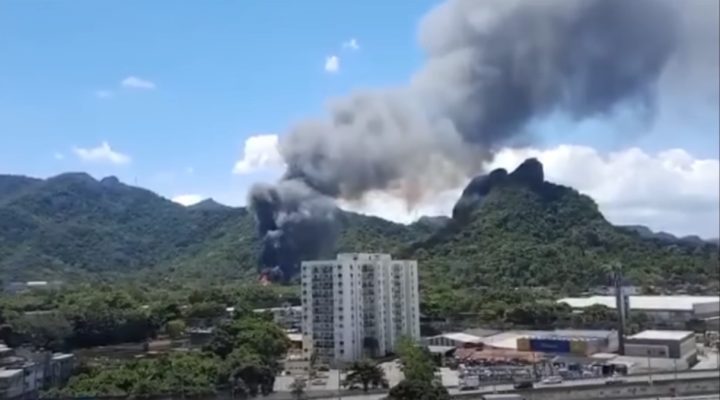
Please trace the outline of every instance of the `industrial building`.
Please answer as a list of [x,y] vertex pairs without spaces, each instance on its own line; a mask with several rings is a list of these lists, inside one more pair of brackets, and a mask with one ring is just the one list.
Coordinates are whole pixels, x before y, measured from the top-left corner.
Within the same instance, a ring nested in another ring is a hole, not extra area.
[[335,260],[312,261],[303,262],[301,271],[303,319],[302,327],[303,339],[303,351],[308,357],[314,354],[318,362],[334,365],[352,362],[366,356],[380,356],[393,352],[399,339],[404,336],[416,339],[420,339],[417,261],[407,260],[393,260],[389,254],[347,254],[339,254]]
[[571,354],[577,356],[588,356],[596,353],[616,351],[618,346],[618,342],[617,332],[597,330],[559,330],[555,331],[534,333],[517,339],[517,350],[559,354]]
[[426,338],[423,340],[426,345],[431,346],[444,346],[457,348],[468,347],[475,347],[483,344],[482,338],[477,336],[459,332],[454,333],[448,333]]
[[625,355],[630,356],[657,358],[663,358],[682,359],[693,365],[697,352],[695,333],[691,331],[671,331],[647,330],[631,336],[626,339]]
[[[629,296],[629,304],[630,312],[641,312],[656,322],[669,325],[681,325],[690,320],[703,320],[720,315],[720,296],[693,296],[679,295],[677,296]],[[612,296],[590,296],[592,297],[564,298],[557,301],[568,304],[573,310],[581,311],[588,307],[595,305],[602,305],[612,309],[616,309],[616,298]]]

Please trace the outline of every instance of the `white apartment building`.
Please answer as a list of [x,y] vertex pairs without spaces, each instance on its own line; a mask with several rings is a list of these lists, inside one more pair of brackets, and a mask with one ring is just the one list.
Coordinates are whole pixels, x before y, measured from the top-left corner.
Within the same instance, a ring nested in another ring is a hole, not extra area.
[[393,352],[399,339],[406,336],[416,340],[420,339],[418,281],[417,262],[409,260],[393,260],[389,254],[350,253],[338,255],[336,260],[308,261],[302,263],[302,270],[303,352],[309,357],[314,353],[319,362],[333,365],[352,362],[367,356],[381,356]]

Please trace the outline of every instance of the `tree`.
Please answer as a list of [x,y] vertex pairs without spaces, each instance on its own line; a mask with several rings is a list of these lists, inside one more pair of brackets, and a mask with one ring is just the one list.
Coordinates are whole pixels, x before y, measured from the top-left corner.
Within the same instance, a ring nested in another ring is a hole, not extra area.
[[296,377],[292,383],[289,386],[292,395],[295,400],[300,400],[305,398],[305,392],[307,385],[306,380],[300,377]]
[[69,322],[62,314],[55,312],[38,314],[24,314],[15,319],[11,323],[10,328],[5,339],[10,345],[29,344],[35,347],[49,349],[55,351],[63,350],[66,346],[66,340],[72,335],[72,328]]
[[437,369],[431,355],[427,349],[420,346],[409,338],[401,338],[398,348],[402,370],[406,379],[419,381],[434,382]]
[[437,367],[434,362],[431,355],[427,349],[420,346],[408,338],[402,338],[399,344],[398,351],[400,356],[400,360],[405,379],[391,389],[389,394],[388,399],[393,400],[445,400],[450,398],[447,391],[436,378]]
[[347,385],[359,384],[362,386],[364,393],[368,391],[370,387],[376,388],[379,387],[387,387],[387,381],[385,378],[384,372],[380,366],[368,360],[361,360],[352,364],[347,375],[346,380]]
[[185,332],[186,326],[184,321],[180,320],[170,320],[166,325],[166,330],[168,334],[171,338],[175,340],[181,338]]
[[436,385],[430,382],[405,379],[391,389],[386,400],[449,400],[450,396],[446,389],[442,386]]

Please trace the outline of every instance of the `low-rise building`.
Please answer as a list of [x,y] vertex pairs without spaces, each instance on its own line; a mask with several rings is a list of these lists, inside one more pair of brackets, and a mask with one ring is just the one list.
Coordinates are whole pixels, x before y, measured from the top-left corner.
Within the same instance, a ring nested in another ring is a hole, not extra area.
[[482,346],[482,338],[477,336],[459,332],[452,333],[446,333],[431,337],[425,338],[422,341],[429,346],[442,346],[459,348],[464,347],[475,347]]
[[694,332],[688,331],[673,331],[647,330],[626,338],[625,347],[625,355],[630,356],[654,358],[668,358],[685,360],[690,365],[694,364],[697,357],[697,353],[696,340]]
[[517,350],[559,354],[570,354],[578,356],[586,356],[602,352],[611,352],[617,350],[618,344],[617,332],[602,330],[555,330],[557,331],[534,332],[517,339]]
[[25,393],[24,384],[24,375],[22,369],[0,369],[0,399],[13,399],[21,397]]
[[[661,324],[681,326],[687,321],[696,320],[702,320],[720,315],[720,296],[691,296],[685,295],[663,296],[638,296],[630,295],[629,300],[630,312],[640,312],[646,315],[654,321]],[[592,296],[588,297],[564,298],[557,301],[568,304],[574,311],[581,311],[593,305],[602,305],[612,309],[616,309],[616,300],[614,296]]]
[[273,321],[282,327],[283,329],[296,332],[300,331],[302,327],[302,306],[293,306],[287,305],[282,307],[262,308],[252,310],[256,313],[268,313],[272,315]]

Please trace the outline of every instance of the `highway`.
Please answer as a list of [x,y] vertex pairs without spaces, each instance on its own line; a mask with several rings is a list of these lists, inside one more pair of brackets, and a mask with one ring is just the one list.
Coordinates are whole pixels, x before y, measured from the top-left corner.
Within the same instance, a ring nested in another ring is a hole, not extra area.
[[[536,384],[536,387],[575,387],[605,384],[606,378],[595,378],[593,379],[569,380],[558,384],[548,385]],[[485,386],[478,390],[470,391],[461,391],[455,388],[450,388],[448,392],[452,395],[457,394],[468,394],[477,393],[477,394],[507,391],[514,391],[513,384],[502,384],[494,386]],[[716,378],[720,379],[720,371],[716,370],[694,370],[692,371],[683,371],[677,373],[677,379],[681,380],[685,379],[704,378]],[[355,400],[379,400],[384,398],[386,394],[361,395],[351,395],[339,397],[333,397],[330,399]],[[637,382],[649,382],[651,375],[629,375],[622,378],[626,383]],[[675,373],[664,373],[652,374],[652,382],[667,381],[671,381],[675,379]],[[691,396],[689,397],[676,397],[675,400],[681,399],[692,400],[719,400],[717,396]],[[658,400],[655,396],[652,400]]]

